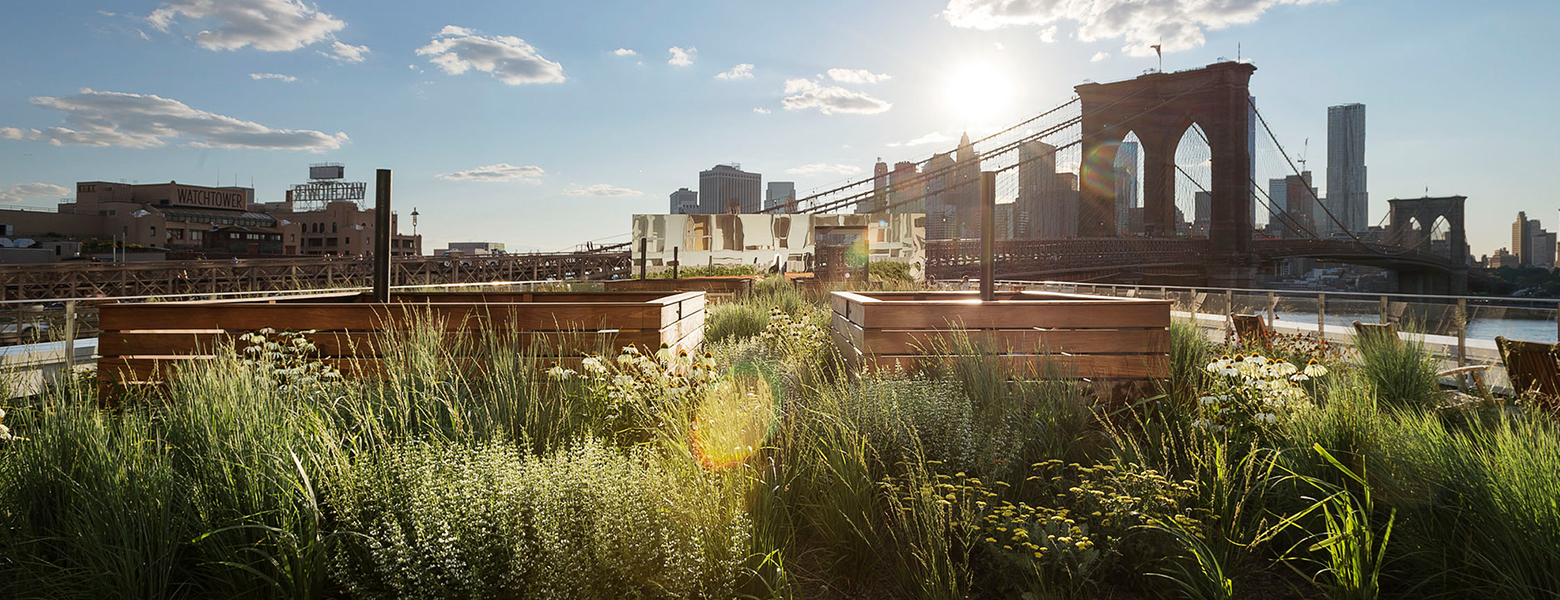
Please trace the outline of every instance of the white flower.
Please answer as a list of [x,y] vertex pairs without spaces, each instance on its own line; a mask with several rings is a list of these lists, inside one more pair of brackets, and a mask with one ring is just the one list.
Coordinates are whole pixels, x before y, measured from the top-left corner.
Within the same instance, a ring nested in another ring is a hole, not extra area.
[[1272,423],[1276,422],[1277,418],[1275,414],[1264,412],[1255,414],[1254,416],[1258,421],[1266,423]]
[[1210,406],[1215,404],[1219,402],[1218,398],[1211,396],[1203,396],[1198,399],[1200,404],[1204,406]]
[[0,441],[8,440],[12,439],[9,428],[3,425],[0,425]]
[[1313,358],[1304,370],[1304,374],[1313,377],[1319,377],[1328,374],[1328,370]]
[[606,368],[601,358],[594,356],[586,357],[582,362],[582,368],[593,373],[601,374],[606,372]]

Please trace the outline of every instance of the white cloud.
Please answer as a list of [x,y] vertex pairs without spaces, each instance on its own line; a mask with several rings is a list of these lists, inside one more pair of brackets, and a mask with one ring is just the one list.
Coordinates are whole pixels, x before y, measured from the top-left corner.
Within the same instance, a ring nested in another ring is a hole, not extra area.
[[715,75],[715,78],[725,80],[746,79],[750,79],[754,77],[753,73],[754,65],[747,63],[743,63],[735,66],[729,70]]
[[816,108],[826,115],[838,113],[857,114],[877,114],[891,110],[892,104],[864,93],[835,86],[826,86],[820,83],[806,79],[793,79],[785,81],[785,93],[790,94],[782,100],[782,106],[787,110],[801,110]]
[[828,77],[834,81],[839,83],[854,84],[872,84],[891,79],[891,76],[884,74],[876,74],[864,69],[857,70],[838,68],[832,68],[827,71]]
[[640,191],[608,184],[595,184],[585,187],[575,187],[564,191],[564,195],[573,196],[614,197],[629,197],[643,195]]
[[483,37],[468,29],[451,25],[443,28],[431,43],[416,50],[416,54],[430,56],[430,62],[452,75],[463,73],[471,69],[489,73],[504,83],[511,85],[558,83],[565,81],[562,65],[544,58],[531,46],[520,38],[508,36]]
[[1090,59],[1091,62],[1099,62],[1107,59],[1110,57],[1110,53],[1102,51],[1095,53]]
[[754,113],[764,115],[771,114],[771,110],[766,108],[759,107],[755,107],[753,110]]
[[933,132],[905,142],[895,142],[887,144],[888,147],[917,146],[931,144],[941,144],[954,142],[957,138],[943,134],[939,132]]
[[212,24],[212,28],[200,31],[193,37],[200,46],[213,50],[235,50],[248,46],[264,51],[291,51],[331,38],[334,33],[344,28],[346,23],[298,0],[173,0],[163,4],[146,18],[159,31],[168,32],[171,24],[180,17]]
[[624,48],[619,48],[612,53],[618,56],[635,56],[639,54],[635,50]]
[[999,42],[994,42],[994,48],[998,50],[1003,50],[1005,49],[1005,45]]
[[504,163],[493,164],[472,169],[436,175],[438,179],[450,181],[471,182],[497,182],[518,181],[523,183],[538,184],[546,172],[540,167],[531,165],[517,166]]
[[71,195],[71,190],[61,186],[44,183],[25,183],[13,185],[8,190],[0,190],[0,203],[18,203],[29,198],[61,198]]
[[158,96],[82,89],[78,94],[66,97],[34,97],[32,104],[65,113],[64,124],[41,131],[5,128],[0,134],[7,138],[43,141],[57,145],[70,144],[140,148],[164,147],[172,139],[184,138],[193,147],[323,151],[340,148],[349,139],[345,133],[328,134],[320,131],[275,129],[256,123],[192,108],[178,101]]
[[339,41],[334,41],[330,53],[321,52],[321,54],[334,58],[342,62],[353,63],[363,62],[365,59],[365,55],[371,51],[366,45],[362,46],[355,46],[343,43]]
[[675,46],[668,49],[671,57],[667,63],[674,66],[689,66],[693,64],[693,58],[697,51],[694,47],[683,48]]
[[277,80],[288,83],[297,81],[297,77],[282,74],[270,73],[251,73],[249,76],[254,80]]
[[[950,0],[942,15],[953,26],[990,30],[1010,26],[1048,26],[1060,21],[1072,21],[1078,24],[1078,38],[1085,42],[1121,38],[1126,42],[1121,51],[1131,56],[1149,56],[1155,54],[1150,45],[1163,44],[1163,51],[1170,52],[1200,47],[1205,43],[1205,32],[1256,21],[1264,12],[1278,5],[1305,4],[1327,0],[959,0]],[[1041,39],[1047,39],[1047,30],[1042,30]]]
[[1057,41],[1058,27],[1053,25],[1040,30],[1037,34],[1040,40],[1045,43],[1054,43]]
[[107,17],[113,17],[117,14],[114,12],[102,10],[97,10],[96,13],[102,16]]
[[860,173],[862,169],[855,166],[842,164],[812,163],[788,169],[784,172],[790,175],[809,177],[828,175],[837,175],[848,176]]

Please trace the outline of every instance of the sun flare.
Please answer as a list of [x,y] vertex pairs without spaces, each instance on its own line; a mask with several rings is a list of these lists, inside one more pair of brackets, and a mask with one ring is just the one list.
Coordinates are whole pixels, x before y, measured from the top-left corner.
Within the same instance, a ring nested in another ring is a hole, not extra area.
[[988,62],[971,62],[958,67],[948,76],[945,100],[952,115],[969,124],[989,121],[998,117],[1011,101],[1013,93],[1013,83],[1005,71]]

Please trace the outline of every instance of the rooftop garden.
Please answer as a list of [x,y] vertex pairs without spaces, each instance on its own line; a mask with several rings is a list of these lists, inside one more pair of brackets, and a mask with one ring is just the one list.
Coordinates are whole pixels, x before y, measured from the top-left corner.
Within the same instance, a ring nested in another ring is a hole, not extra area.
[[1560,435],[1552,414],[1524,401],[1454,401],[1436,384],[1433,358],[1415,343],[1339,347],[1286,336],[1259,352],[1209,343],[1190,325],[1171,326],[1172,379],[1133,398],[1095,398],[1087,383],[1011,367],[955,335],[944,358],[909,370],[850,373],[835,352],[825,302],[769,277],[750,294],[711,309],[702,352],[605,347],[579,360],[553,364],[526,355],[523,341],[496,331],[458,335],[418,327],[381,340],[388,366],[383,380],[356,380],[315,359],[306,337],[264,329],[234,341],[220,358],[185,368],[163,388],[127,393],[113,409],[102,409],[90,374],[4,407],[0,417],[0,597],[13,598],[1123,598],[1549,598],[1560,589]]

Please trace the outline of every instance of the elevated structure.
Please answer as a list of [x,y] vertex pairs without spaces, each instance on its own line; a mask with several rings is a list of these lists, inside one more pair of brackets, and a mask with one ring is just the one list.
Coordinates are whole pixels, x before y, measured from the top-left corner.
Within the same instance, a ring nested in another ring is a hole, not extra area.
[[1082,152],[1079,233],[1086,237],[1108,237],[1116,231],[1116,153],[1129,132],[1137,134],[1144,157],[1144,231],[1151,236],[1175,235],[1175,151],[1182,136],[1194,122],[1206,133],[1212,156],[1211,219],[1209,227],[1210,281],[1214,286],[1248,286],[1256,270],[1252,250],[1252,217],[1249,209],[1251,182],[1249,79],[1257,67],[1243,63],[1227,62],[1178,73],[1153,73],[1130,80],[1103,84],[1089,83],[1074,87],[1082,103]]

